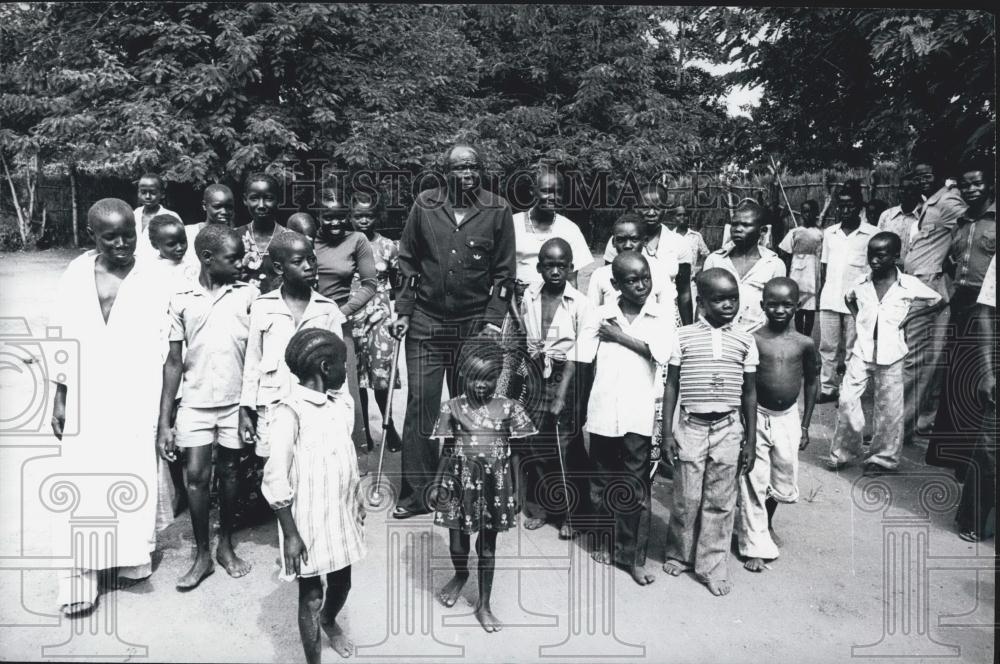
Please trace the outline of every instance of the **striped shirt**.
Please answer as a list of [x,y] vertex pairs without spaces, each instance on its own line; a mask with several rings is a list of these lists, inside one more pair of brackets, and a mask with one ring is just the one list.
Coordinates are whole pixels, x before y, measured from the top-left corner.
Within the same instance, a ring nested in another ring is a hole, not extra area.
[[713,327],[702,317],[697,322],[677,329],[669,364],[680,367],[680,383],[679,398],[681,407],[691,412],[720,412],[741,407],[743,373],[754,373],[760,358],[753,335],[736,329],[730,324],[717,328]]

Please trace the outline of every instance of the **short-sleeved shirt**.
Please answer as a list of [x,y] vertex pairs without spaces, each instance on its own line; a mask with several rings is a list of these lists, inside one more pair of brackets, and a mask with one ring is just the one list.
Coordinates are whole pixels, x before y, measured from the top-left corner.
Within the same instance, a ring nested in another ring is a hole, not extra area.
[[889,287],[880,302],[870,274],[847,291],[845,297],[856,303],[858,310],[856,321],[857,338],[853,351],[865,362],[873,362],[880,365],[890,365],[902,359],[908,351],[904,331],[898,327],[908,313],[914,301],[922,300],[933,306],[942,299],[935,290],[925,285],[918,278],[897,271],[897,280]]
[[996,257],[994,255],[989,264],[979,295],[977,299],[977,303],[996,308]]
[[278,235],[291,232],[276,222],[271,238],[267,246],[259,246],[254,237],[252,224],[248,224],[235,228],[236,232],[242,237],[245,251],[240,279],[259,288],[261,293],[266,293],[281,287],[281,279],[276,274],[268,250],[270,242]]
[[819,309],[845,314],[849,313],[844,302],[844,295],[848,289],[859,281],[868,270],[867,255],[868,243],[878,230],[875,226],[862,222],[853,232],[845,233],[839,223],[825,229],[821,257],[821,262],[826,264],[826,277],[820,297]]
[[920,206],[910,212],[904,212],[901,205],[896,205],[885,210],[878,219],[877,227],[879,231],[894,232],[901,240],[900,264],[905,263],[906,255],[908,251],[910,242],[917,225]]
[[697,265],[699,267],[711,252],[707,246],[701,233],[692,229],[688,229],[686,233],[682,234],[675,231],[676,234],[682,238],[688,243],[688,247],[692,260],[692,273]]
[[310,300],[298,324],[294,322],[293,316],[278,289],[262,294],[253,302],[250,315],[250,328],[243,374],[243,384],[240,405],[250,407],[269,406],[286,397],[296,381],[284,359],[284,353],[291,338],[299,330],[313,327],[329,330],[339,337],[343,337],[343,325],[346,319],[336,303],[314,291],[310,291]]
[[703,317],[696,322],[678,329],[669,359],[669,364],[680,368],[679,399],[681,407],[690,412],[713,413],[741,407],[744,373],[755,373],[759,360],[759,354],[753,334],[735,328],[732,323],[717,328],[708,323]]
[[[658,366],[667,363],[676,329],[673,315],[662,305],[649,298],[631,324],[622,311],[616,298],[599,308],[589,316],[579,337],[577,359],[584,363],[596,362],[592,389],[588,407],[586,430],[593,434],[611,437],[623,436],[629,432],[645,436],[652,436],[655,414],[655,400],[662,390],[662,382],[657,380]],[[600,341],[598,334],[601,321],[616,320],[624,333],[646,343],[652,356],[651,361],[618,343]]]
[[773,278],[786,276],[786,269],[783,261],[772,250],[758,245],[759,259],[744,275],[740,275],[730,256],[735,245],[731,243],[721,249],[709,255],[704,264],[704,269],[721,268],[730,272],[738,281],[740,298],[740,310],[732,324],[738,329],[751,332],[764,324],[765,320],[761,304],[764,285]]
[[581,230],[573,221],[562,215],[556,213],[551,224],[546,228],[540,228],[531,220],[529,210],[512,215],[515,234],[516,277],[519,281],[530,284],[543,282],[542,277],[537,271],[538,255],[542,245],[547,241],[554,238],[561,238],[568,243],[573,255],[574,271],[580,271],[594,261],[588,244]]
[[242,380],[249,328],[249,310],[259,292],[255,287],[239,282],[221,287],[213,293],[204,288],[198,280],[192,280],[171,296],[169,311],[171,322],[169,341],[183,341],[186,347],[183,363],[182,406],[205,408],[233,405],[239,403],[242,387]]
[[991,203],[979,218],[972,219],[964,215],[959,218],[950,249],[950,256],[955,265],[954,285],[975,288],[982,286],[987,269],[996,251],[996,229],[995,204]]
[[585,296],[570,285],[566,284],[560,302],[555,311],[548,329],[542,331],[542,283],[535,283],[526,289],[521,305],[522,316],[525,324],[528,349],[530,353],[543,355],[547,375],[551,369],[551,361],[575,361],[578,336],[582,330],[590,311],[590,305]]
[[[964,213],[967,207],[958,192],[947,187],[943,187],[924,202],[919,216],[917,229],[908,248],[906,260],[904,264],[904,272],[919,277],[927,277],[939,274],[943,271],[943,265],[951,246],[952,236],[956,227],[958,218]],[[939,292],[947,298],[947,289],[944,280],[940,280]]]

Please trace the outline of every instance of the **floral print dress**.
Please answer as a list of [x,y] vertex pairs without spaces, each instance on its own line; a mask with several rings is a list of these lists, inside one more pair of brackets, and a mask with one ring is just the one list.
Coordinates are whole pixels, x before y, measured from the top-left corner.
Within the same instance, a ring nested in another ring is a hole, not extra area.
[[522,405],[508,398],[495,396],[481,406],[472,405],[464,394],[447,402],[443,406],[431,437],[446,439],[433,488],[436,493],[429,503],[435,508],[434,524],[468,533],[484,530],[505,531],[513,527],[516,513],[510,461],[509,439],[528,437],[538,432]]
[[[398,243],[375,232],[370,244],[374,255],[377,284],[376,295],[352,319],[358,369],[359,389],[390,390],[389,382],[393,358],[394,340],[389,331],[388,325],[392,318],[390,294],[392,289],[391,275],[398,271]],[[398,375],[392,389],[401,388]],[[356,274],[354,286],[360,284]]]

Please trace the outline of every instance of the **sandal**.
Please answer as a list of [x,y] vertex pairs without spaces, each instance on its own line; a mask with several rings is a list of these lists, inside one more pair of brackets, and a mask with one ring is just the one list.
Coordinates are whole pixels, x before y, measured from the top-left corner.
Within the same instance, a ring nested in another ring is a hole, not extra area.
[[982,538],[976,531],[970,530],[966,531],[959,532],[959,538],[965,541],[974,543],[982,541]]

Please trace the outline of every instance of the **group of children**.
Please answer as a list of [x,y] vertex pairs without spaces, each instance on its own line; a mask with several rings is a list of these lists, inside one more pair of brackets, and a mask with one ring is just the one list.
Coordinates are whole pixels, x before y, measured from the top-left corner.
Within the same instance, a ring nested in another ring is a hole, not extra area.
[[[663,570],[673,577],[690,570],[715,596],[729,593],[728,559],[734,527],[745,568],[757,573],[780,554],[771,526],[777,504],[797,501],[797,453],[809,443],[808,430],[819,390],[820,360],[813,338],[798,332],[803,304],[816,297],[813,224],[784,243],[794,256],[791,280],[778,256],[759,244],[765,212],[752,202],[735,210],[729,245],[709,255],[695,282],[698,315],[693,323],[679,326],[678,293],[668,266],[644,249],[648,238],[642,216],[626,213],[612,228],[613,261],[594,272],[586,297],[569,283],[575,260],[570,243],[555,237],[541,244],[536,269],[542,280],[527,287],[519,305],[530,359],[542,380],[524,404],[495,393],[505,350],[482,338],[465,343],[459,363],[459,392],[443,404],[433,434],[444,442],[430,504],[436,525],[448,528],[455,575],[437,595],[444,606],[453,606],[469,576],[470,537],[475,533],[479,597],[475,613],[487,633],[502,629],[490,606],[497,533],[515,527],[516,513],[531,504],[532,528],[554,519],[563,538],[574,537],[573,517],[583,512],[581,504],[550,499],[568,493],[567,477],[586,478],[584,490],[600,529],[592,555],[598,562],[622,566],[640,586],[656,580],[647,565],[652,479],[662,461],[673,467],[674,487]],[[265,464],[261,491],[278,517],[282,573],[299,579],[299,628],[308,661],[319,661],[321,628],[344,657],[353,649],[336,619],[350,588],[350,568],[365,555],[363,495],[351,432],[356,406],[346,387],[345,316],[334,301],[316,292],[318,272],[314,243],[321,224],[305,213],[295,214],[280,231],[273,219],[278,189],[268,176],[252,175],[244,198],[255,221],[233,230],[233,194],[227,187],[212,184],[204,193],[205,223],[186,227],[158,202],[163,183],[149,176],[139,181],[143,206],[135,212],[137,228],[173,280],[157,439],[159,455],[172,462],[183,449],[184,480],[197,547],[195,561],[176,587],[190,591],[213,571],[209,532],[209,484],[214,454],[220,485],[220,534],[215,560],[236,578],[251,570],[232,546],[240,451],[252,444]],[[915,300],[935,301],[936,293],[896,269],[902,243],[895,234],[882,232],[868,241],[869,276],[846,292],[845,302],[857,320],[857,342],[845,381],[831,455],[843,463],[858,455],[864,419],[859,402],[868,380],[876,380],[879,399],[871,457],[895,453],[898,376],[893,372],[906,348],[901,329]],[[373,242],[379,268],[378,297],[355,317],[358,348],[368,348],[362,366],[388,367],[391,278],[395,257],[393,244],[375,233],[374,205],[360,199],[354,226]],[[382,407],[392,388],[385,373],[364,370]]]

